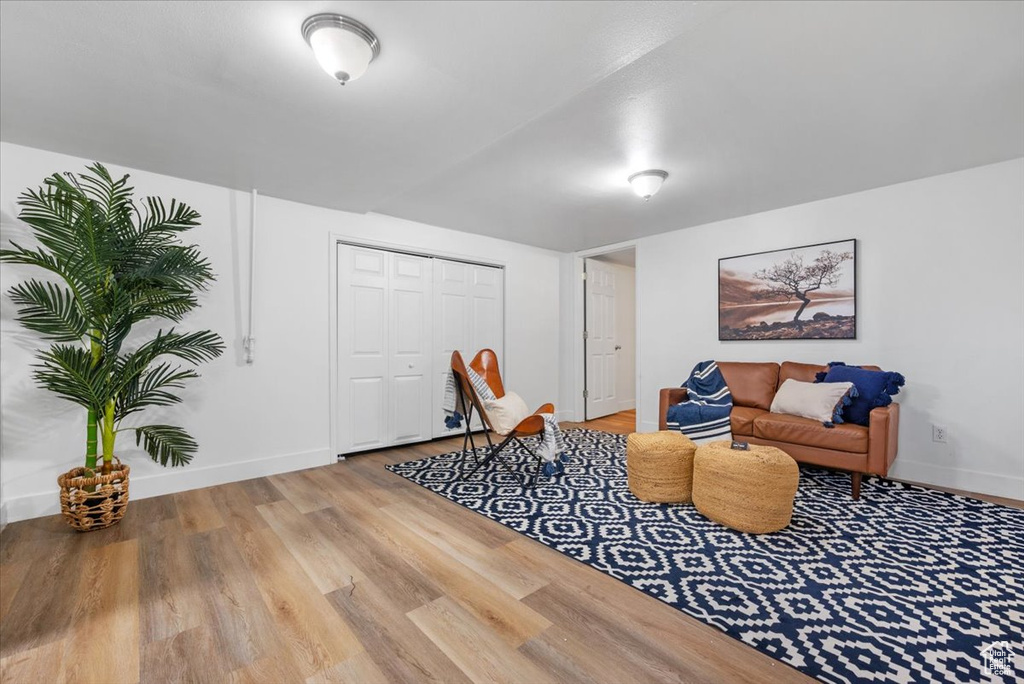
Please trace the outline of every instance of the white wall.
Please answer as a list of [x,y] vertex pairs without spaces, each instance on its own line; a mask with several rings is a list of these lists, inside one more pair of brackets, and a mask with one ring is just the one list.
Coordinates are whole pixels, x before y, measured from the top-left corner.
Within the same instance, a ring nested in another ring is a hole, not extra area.
[[[246,292],[249,209],[248,193],[145,172],[110,166],[112,172],[130,172],[138,193],[178,198],[194,206],[203,216],[203,225],[190,235],[212,262],[219,279],[203,298],[203,306],[183,326],[188,329],[210,328],[221,334],[230,346],[227,355],[200,369],[203,377],[191,385],[184,405],[142,416],[183,425],[197,438],[201,449],[190,467],[166,470],[148,460],[128,434],[120,436],[116,452],[132,465],[133,497],[138,498],[323,464],[332,460],[329,438],[328,330],[330,233],[500,263],[506,266],[507,347],[505,372],[507,383],[533,405],[553,400],[559,392],[559,300],[559,255],[554,252],[378,215],[358,215],[266,197],[259,198],[256,364],[245,366],[241,349]],[[12,521],[57,511],[56,475],[80,463],[84,452],[84,411],[35,387],[29,375],[30,356],[40,341],[13,321],[14,309],[5,291],[30,271],[5,265],[0,270],[0,427],[0,492],[7,515]],[[22,240],[27,229],[16,221],[16,195],[56,171],[83,171],[86,160],[0,142],[0,238]]]
[[[900,452],[892,475],[899,478],[1024,498],[1024,270],[1024,158],[1013,161],[645,238],[637,243],[637,285],[639,317],[639,421],[643,430],[657,429],[657,388],[679,384],[695,362],[704,359],[872,362],[905,373]],[[192,466],[166,470],[154,464],[125,436],[117,449],[133,466],[133,496],[141,497],[322,464],[330,461],[328,357],[329,233],[506,263],[508,317],[506,379],[530,404],[558,399],[560,418],[570,418],[576,393],[572,360],[576,257],[377,215],[356,215],[261,196],[256,365],[247,368],[242,360],[249,194],[141,171],[130,171],[139,193],[181,198],[203,213],[203,226],[192,233],[220,277],[187,327],[220,331],[231,347],[225,357],[203,368],[183,404],[163,416],[190,429],[202,447]],[[717,341],[717,259],[721,256],[858,237],[858,341],[722,342]],[[4,293],[0,307],[0,512],[15,520],[56,511],[55,476],[82,461],[84,412],[35,388],[27,371],[37,340],[13,322],[13,306]],[[16,220],[15,196],[54,171],[83,169],[85,160],[0,142],[0,237],[18,239],[26,231]],[[26,272],[5,264],[0,269],[3,293]],[[948,428],[948,444],[931,442],[932,422]]]
[[[702,359],[871,363],[906,374],[907,384],[897,400],[901,402],[900,446],[892,477],[1024,499],[1024,158],[997,164],[639,239],[637,259],[638,293],[642,300],[640,374],[644,389],[639,408],[641,427],[647,431],[657,429],[658,388],[679,385],[694,364]],[[717,265],[720,257],[857,237],[858,340],[850,341],[719,342],[717,338]],[[948,428],[948,443],[932,442],[931,423]]]

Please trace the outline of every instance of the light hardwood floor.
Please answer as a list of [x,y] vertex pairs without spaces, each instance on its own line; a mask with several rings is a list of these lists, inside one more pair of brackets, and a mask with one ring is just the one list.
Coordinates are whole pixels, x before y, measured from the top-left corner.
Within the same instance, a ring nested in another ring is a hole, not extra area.
[[[0,681],[6,684],[157,682],[454,682],[769,682],[807,680],[803,675],[634,589],[386,471],[382,466],[454,450],[458,440],[450,439],[352,457],[340,464],[132,502],[125,520],[111,529],[83,534],[71,531],[57,516],[11,524],[0,535]],[[613,432],[631,432],[635,414],[627,412],[583,425]]]

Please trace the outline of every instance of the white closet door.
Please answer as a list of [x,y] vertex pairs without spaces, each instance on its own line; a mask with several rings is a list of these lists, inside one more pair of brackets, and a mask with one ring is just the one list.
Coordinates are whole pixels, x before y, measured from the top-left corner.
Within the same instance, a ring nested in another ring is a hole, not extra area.
[[483,348],[492,348],[497,355],[503,372],[503,339],[504,335],[503,280],[504,273],[502,269],[434,258],[434,351],[435,369],[433,435],[437,437],[459,433],[463,429],[449,430],[443,424],[443,403],[446,380],[452,352],[458,350],[463,354],[467,363],[476,352]]
[[470,297],[471,301],[470,328],[470,345],[474,352],[484,348],[490,348],[496,353],[503,376],[505,369],[503,351],[503,319],[504,315],[503,304],[503,281],[504,271],[498,268],[475,265],[470,265]]
[[617,376],[617,356],[615,347],[616,315],[615,271],[599,261],[586,259],[585,303],[586,329],[585,347],[586,351],[586,418],[590,420],[617,412],[618,404],[616,384]]
[[387,446],[389,439],[387,416],[389,375],[388,371],[389,311],[388,283],[390,255],[385,252],[339,244],[337,259],[337,278],[338,406],[338,447],[342,453]]
[[467,354],[469,347],[469,317],[470,303],[468,295],[468,287],[471,265],[434,258],[433,262],[434,284],[434,303],[433,307],[434,321],[435,380],[434,395],[436,409],[433,420],[433,437],[440,437],[461,432],[462,428],[448,430],[444,424],[443,401],[452,352],[456,350]]
[[432,266],[430,258],[395,253],[390,255],[391,272],[389,285],[390,297],[390,355],[389,364],[390,390],[389,443],[396,444],[429,440],[432,436],[432,362]]
[[433,399],[432,394],[433,363],[432,352],[432,270],[430,258],[339,244],[337,255],[338,418],[338,447],[341,454],[430,439],[432,435]]

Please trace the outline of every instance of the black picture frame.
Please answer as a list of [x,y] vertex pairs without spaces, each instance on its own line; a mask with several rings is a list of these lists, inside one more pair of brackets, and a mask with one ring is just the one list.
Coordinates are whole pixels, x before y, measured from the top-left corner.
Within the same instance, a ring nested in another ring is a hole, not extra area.
[[719,258],[718,263],[719,287],[718,291],[719,341],[790,340],[857,340],[857,238],[845,239]]

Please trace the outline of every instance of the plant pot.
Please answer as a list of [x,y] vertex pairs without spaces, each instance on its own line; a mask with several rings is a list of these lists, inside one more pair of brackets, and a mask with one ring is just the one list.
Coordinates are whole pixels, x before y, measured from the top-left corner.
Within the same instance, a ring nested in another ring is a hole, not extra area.
[[86,471],[84,467],[75,468],[58,477],[58,481],[62,514],[70,526],[79,531],[88,531],[106,528],[120,522],[126,512],[129,496],[129,477],[130,467],[121,463],[118,459],[114,457],[111,474],[97,474],[92,477],[86,477]]

